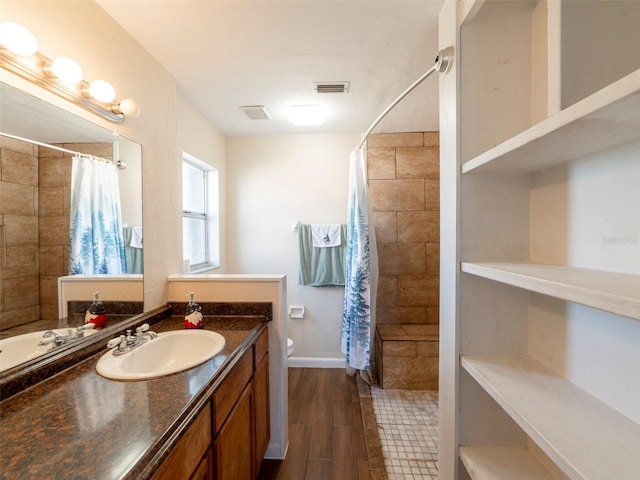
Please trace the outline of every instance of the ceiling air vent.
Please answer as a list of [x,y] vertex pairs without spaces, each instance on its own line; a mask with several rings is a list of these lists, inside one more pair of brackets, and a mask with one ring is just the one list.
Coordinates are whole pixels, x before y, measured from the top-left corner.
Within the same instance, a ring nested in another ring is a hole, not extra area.
[[240,106],[239,108],[246,114],[249,119],[254,120],[264,120],[272,118],[264,106],[260,105],[256,105],[252,106]]
[[314,82],[314,91],[317,93],[348,93],[349,86],[349,82]]

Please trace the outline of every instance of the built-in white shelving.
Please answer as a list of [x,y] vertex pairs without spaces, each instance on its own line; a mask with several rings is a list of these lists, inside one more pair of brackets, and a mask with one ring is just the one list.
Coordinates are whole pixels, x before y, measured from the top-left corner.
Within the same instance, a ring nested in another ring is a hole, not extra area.
[[494,263],[462,262],[461,267],[463,272],[565,300],[578,303],[635,319],[640,321],[640,276],[636,275],[581,268],[527,263]]
[[460,457],[468,473],[473,480],[553,480],[550,475],[527,448],[523,447],[460,447],[459,452]]
[[462,164],[462,173],[489,173],[511,171],[532,171],[584,157],[622,145],[640,141],[640,69],[623,78],[489,150]]
[[501,1],[479,0],[446,0],[440,19],[440,41],[453,43],[456,54],[452,75],[440,77],[441,196],[442,200],[441,239],[440,278],[440,372],[441,424],[439,469],[443,478],[483,480],[640,479],[640,410],[636,395],[640,368],[640,288],[638,192],[640,181],[640,44],[640,1],[578,2],[570,0]]
[[461,356],[461,365],[508,414],[565,474],[574,479],[600,479],[637,480],[640,470],[640,458],[637,453],[640,442],[640,426],[529,357]]

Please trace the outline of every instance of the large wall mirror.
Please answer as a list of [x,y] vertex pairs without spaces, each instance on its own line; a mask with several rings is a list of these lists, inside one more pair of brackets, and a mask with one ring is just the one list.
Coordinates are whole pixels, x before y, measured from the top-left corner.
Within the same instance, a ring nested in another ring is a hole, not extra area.
[[[27,363],[32,369],[34,363],[65,351],[71,343],[88,343],[94,334],[96,340],[101,336],[97,330],[77,330],[84,322],[85,313],[97,291],[106,311],[108,327],[143,312],[142,162],[140,145],[4,83],[0,83],[0,158],[1,162],[0,205],[0,374],[14,371]],[[87,239],[95,235],[77,219],[88,215],[116,228],[118,236],[111,230],[99,245],[111,245],[99,254]],[[115,186],[108,195],[102,192],[100,202],[86,201],[92,176],[102,186],[110,175],[114,177]],[[121,212],[119,223],[108,217],[114,209]],[[109,163],[108,174],[99,168]],[[113,256],[117,256],[117,266],[113,266]],[[85,262],[81,255],[89,255]],[[44,341],[60,335],[56,340]],[[56,333],[44,335],[52,330]]]

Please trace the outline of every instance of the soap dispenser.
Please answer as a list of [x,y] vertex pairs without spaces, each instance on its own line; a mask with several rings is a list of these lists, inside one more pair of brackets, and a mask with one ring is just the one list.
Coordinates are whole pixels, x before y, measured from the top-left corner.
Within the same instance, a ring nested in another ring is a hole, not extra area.
[[84,324],[94,324],[94,328],[102,328],[106,326],[106,313],[104,305],[101,301],[99,297],[100,293],[96,291],[93,294],[94,298],[92,303],[88,309],[85,314]]
[[195,302],[194,297],[194,291],[186,295],[190,297],[190,299],[186,309],[184,321],[184,329],[190,329],[203,328],[203,317],[201,311],[201,306]]

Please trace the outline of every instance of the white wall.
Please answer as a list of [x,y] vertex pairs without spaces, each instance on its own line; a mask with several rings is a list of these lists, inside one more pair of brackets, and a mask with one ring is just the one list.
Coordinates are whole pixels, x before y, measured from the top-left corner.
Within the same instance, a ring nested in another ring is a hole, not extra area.
[[290,365],[330,365],[332,361],[342,367],[344,357],[340,351],[340,339],[344,288],[340,287],[311,287],[298,285],[298,256],[297,235],[292,230],[292,224],[298,221],[305,223],[346,223],[349,154],[360,139],[359,134],[313,135],[289,135],[238,137],[227,137],[228,265],[226,270],[231,273],[287,274],[287,305],[302,305],[306,307],[305,319],[288,320],[288,335],[295,341],[295,352]]
[[[142,225],[142,158],[141,146],[139,144],[126,140],[114,143],[114,159],[127,161],[127,167],[124,169],[118,169],[118,173],[121,203],[122,205],[122,217],[123,225],[134,226],[138,226]],[[118,158],[115,158],[115,151],[118,150]]]
[[458,229],[459,207],[459,184],[458,175],[460,162],[459,139],[460,124],[458,99],[459,79],[459,40],[457,23],[463,4],[453,0],[447,0],[440,14],[439,21],[439,48],[454,46],[455,53],[451,70],[448,74],[439,76],[440,151],[440,314],[439,389],[439,476],[444,479],[458,478],[458,470],[459,466],[457,458],[458,434],[455,421],[459,406],[459,401],[456,390],[458,382],[458,333],[459,315],[458,311],[459,271],[459,255],[460,233]]
[[[182,152],[186,152],[201,161],[217,169],[219,181],[218,203],[219,207],[220,254],[220,262],[223,267],[226,263],[226,163],[225,138],[223,134],[187,102],[179,96],[177,105],[178,123],[177,133],[178,155],[174,174],[176,181],[181,183],[182,173],[181,164]],[[182,239],[180,239],[179,251],[182,259]],[[181,219],[179,219],[177,225],[181,225]]]

